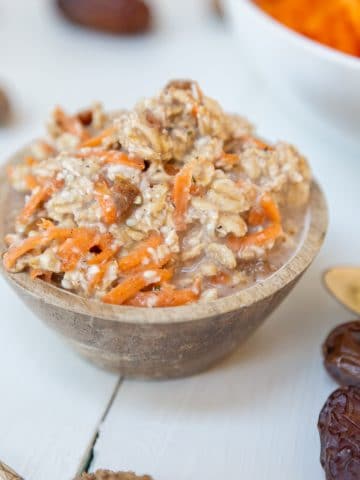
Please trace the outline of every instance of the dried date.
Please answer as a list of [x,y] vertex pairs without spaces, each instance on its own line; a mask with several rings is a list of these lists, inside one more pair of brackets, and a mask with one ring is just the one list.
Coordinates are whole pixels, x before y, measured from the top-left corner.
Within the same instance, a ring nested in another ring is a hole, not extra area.
[[223,7],[222,0],[211,0],[211,5],[213,10],[216,15],[222,18],[224,15],[224,11]]
[[320,460],[326,474],[326,480],[360,480],[360,388],[357,386],[349,386],[340,388],[331,394],[320,413],[318,425],[321,445],[321,455]]
[[341,385],[360,385],[360,321],[353,321],[338,326],[330,332],[323,345],[324,366],[330,375]]
[[112,33],[123,34],[132,34],[144,32],[149,29],[151,22],[151,15],[150,10],[146,3],[142,0],[57,0],[58,6],[66,18],[73,22],[87,27]]
[[0,125],[6,124],[8,122],[10,115],[10,103],[8,98],[4,91],[0,88]]
[[98,470],[93,473],[84,473],[76,480],[153,480],[148,475],[140,476],[135,475],[133,472],[115,472],[107,470]]

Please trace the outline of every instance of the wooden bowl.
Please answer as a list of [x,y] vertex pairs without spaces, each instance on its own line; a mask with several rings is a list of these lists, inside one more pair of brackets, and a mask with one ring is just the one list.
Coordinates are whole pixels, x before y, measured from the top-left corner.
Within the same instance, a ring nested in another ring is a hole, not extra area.
[[[252,334],[288,294],[314,259],[322,244],[327,228],[327,208],[325,199],[318,185],[314,182],[311,189],[310,203],[303,240],[294,256],[280,269],[262,282],[234,294],[206,304],[195,304],[179,307],[149,309],[110,305],[86,299],[38,279],[32,280],[27,273],[7,273],[1,264],[1,270],[10,285],[35,314],[67,340],[69,344],[88,360],[108,370],[115,371],[127,376],[154,378],[182,377],[204,370],[234,350]],[[0,253],[5,251],[4,235],[12,230],[14,220],[23,198],[8,185],[4,167],[0,175]],[[24,150],[15,155],[8,163],[15,164],[24,154]]]

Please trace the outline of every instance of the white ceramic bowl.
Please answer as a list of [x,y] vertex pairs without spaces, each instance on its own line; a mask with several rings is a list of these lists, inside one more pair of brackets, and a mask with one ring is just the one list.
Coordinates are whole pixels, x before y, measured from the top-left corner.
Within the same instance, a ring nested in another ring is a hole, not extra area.
[[273,19],[249,0],[224,0],[226,12],[241,42],[241,48],[249,53],[249,57],[255,62],[256,66],[273,85],[282,89],[286,88],[294,94],[312,110],[319,115],[328,123],[360,143],[360,59],[342,53],[322,45],[295,32]]

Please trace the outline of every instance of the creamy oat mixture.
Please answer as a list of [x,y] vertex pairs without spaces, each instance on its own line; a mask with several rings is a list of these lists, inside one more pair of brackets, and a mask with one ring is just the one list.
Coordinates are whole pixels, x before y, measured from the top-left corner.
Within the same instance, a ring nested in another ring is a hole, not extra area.
[[209,301],[246,287],[280,267],[295,249],[309,197],[311,173],[306,161],[294,147],[285,143],[267,144],[254,135],[251,125],[241,117],[225,113],[216,101],[204,95],[195,81],[172,81],[156,96],[142,101],[132,110],[107,114],[100,105],[72,116],[56,107],[48,126],[48,139],[34,142],[22,163],[9,168],[9,179],[14,189],[25,193],[24,206],[17,218],[13,233],[5,237],[9,246],[3,260],[6,268],[12,272],[28,271],[32,277],[54,282],[64,288],[80,295],[98,299],[108,303],[150,307],[175,306],[197,301]]

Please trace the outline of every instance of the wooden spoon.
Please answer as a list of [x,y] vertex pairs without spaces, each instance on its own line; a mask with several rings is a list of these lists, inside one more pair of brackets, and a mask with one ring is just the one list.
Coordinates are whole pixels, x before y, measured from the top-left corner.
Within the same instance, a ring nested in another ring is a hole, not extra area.
[[24,479],[20,476],[13,470],[5,464],[4,463],[0,461],[0,480],[22,480]]
[[336,299],[338,301],[348,309],[360,316],[360,267],[352,267],[335,267],[328,270],[324,273],[323,278],[324,283],[327,289]]

